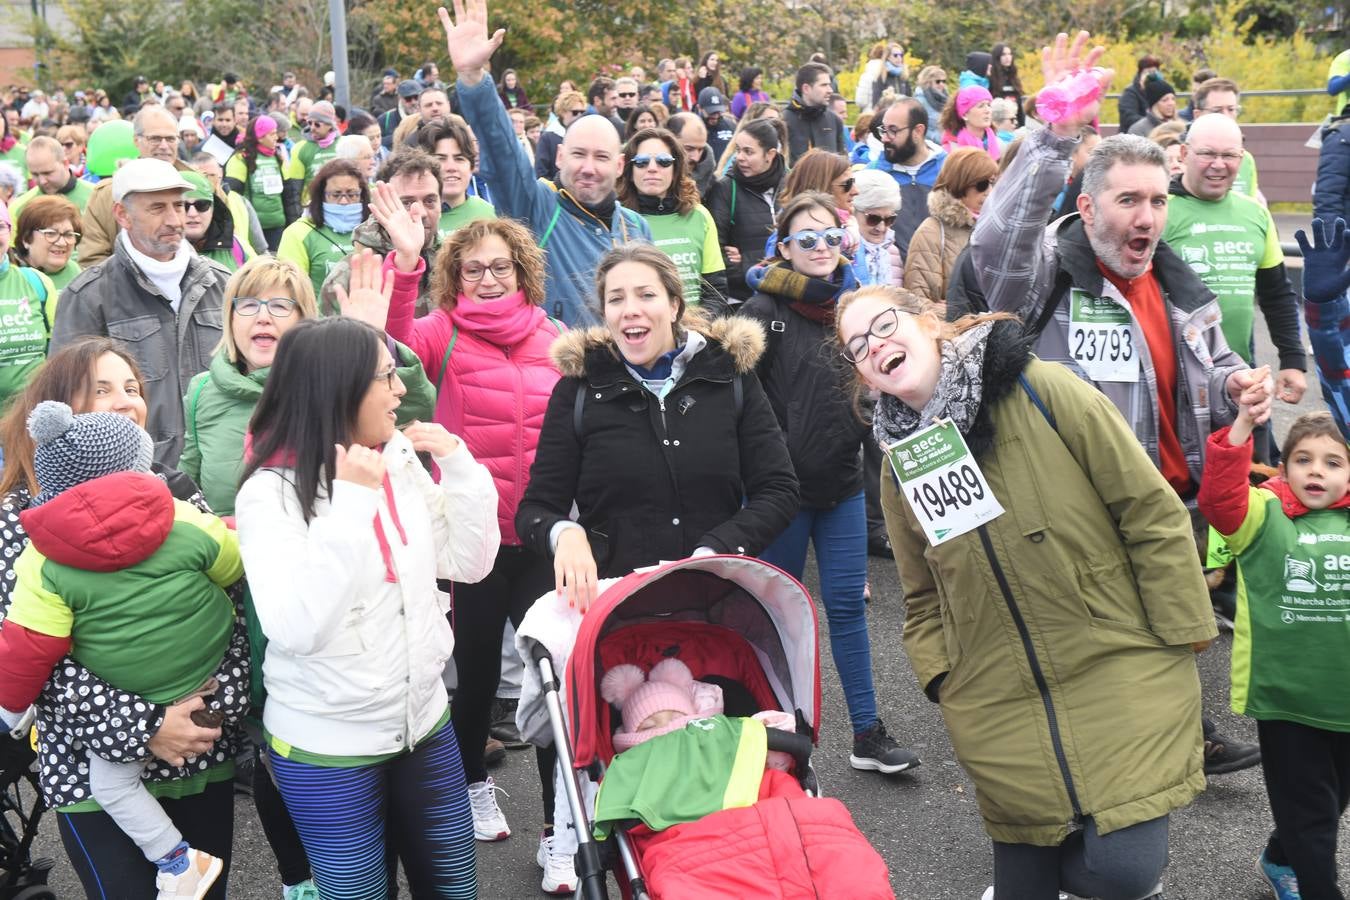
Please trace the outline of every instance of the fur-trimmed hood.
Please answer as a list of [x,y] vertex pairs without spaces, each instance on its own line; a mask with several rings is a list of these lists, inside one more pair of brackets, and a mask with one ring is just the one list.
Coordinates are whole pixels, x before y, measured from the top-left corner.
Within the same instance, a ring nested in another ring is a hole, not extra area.
[[934,189],[927,195],[927,206],[930,214],[941,223],[949,227],[972,230],[975,224],[975,217],[961,201],[945,190]]
[[[752,371],[764,351],[766,338],[760,325],[753,320],[733,315],[708,322],[691,315],[686,321],[686,327],[703,335],[711,346],[718,346],[729,355],[737,373],[742,374]],[[619,355],[617,346],[607,328],[602,325],[565,332],[553,343],[550,353],[555,364],[564,377],[579,378],[586,376],[590,366],[593,351],[606,350],[616,359]]]
[[1034,342],[1020,323],[1008,320],[995,322],[988,335],[983,368],[983,394],[980,407],[970,428],[965,437],[973,455],[978,459],[994,447],[996,437],[991,408],[1016,388],[1018,378],[1032,358],[1031,347]]

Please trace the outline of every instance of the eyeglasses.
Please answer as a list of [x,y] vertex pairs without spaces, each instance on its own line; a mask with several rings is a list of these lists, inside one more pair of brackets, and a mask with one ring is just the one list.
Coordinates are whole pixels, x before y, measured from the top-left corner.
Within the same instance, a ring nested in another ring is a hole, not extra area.
[[795,242],[800,249],[807,251],[813,250],[822,239],[828,247],[836,248],[842,245],[845,234],[844,229],[835,227],[822,230],[804,230],[787,236],[782,239],[782,243],[787,244]]
[[1207,107],[1201,109],[1200,112],[1205,113],[1219,113],[1234,116],[1238,116],[1242,113],[1243,107],[1239,104],[1237,105],[1231,105]]
[[933,83],[938,84],[947,84],[947,78],[942,78],[940,79],[934,79]]
[[987,178],[976,182],[972,187],[978,192],[982,193],[991,189],[992,186],[997,183],[997,177]]
[[515,272],[515,264],[512,260],[504,258],[496,258],[486,265],[480,262],[472,261],[464,263],[461,267],[461,279],[466,282],[475,283],[481,281],[485,274],[490,271],[494,278],[499,282],[503,281]]
[[1221,161],[1226,165],[1240,164],[1244,157],[1243,151],[1218,151],[1207,148],[1193,151],[1195,156],[1207,166],[1212,164],[1216,161]]
[[846,193],[852,190],[855,184],[855,178],[849,177],[835,187],[835,190],[844,193]]
[[324,200],[330,202],[341,204],[349,204],[361,201],[361,195],[359,191],[344,191],[342,192],[324,193]]
[[583,115],[585,112],[585,107],[581,108],[573,109],[569,110],[565,110],[565,113],[574,117]]
[[879,126],[874,130],[875,135],[882,140],[890,139],[893,140],[903,133],[912,130],[913,126],[906,126],[901,128],[891,125]]
[[900,314],[904,311],[897,307],[892,306],[875,316],[869,325],[867,332],[856,336],[847,341],[842,355],[853,365],[858,365],[867,357],[870,346],[870,338],[886,339],[896,331],[900,323]]
[[179,139],[176,134],[167,136],[161,135],[150,135],[146,134],[140,136],[142,140],[151,145],[171,145],[176,143]]
[[651,163],[655,162],[658,167],[665,169],[672,167],[674,163],[674,157],[668,154],[663,154],[653,155],[643,154],[632,157],[633,168],[643,169],[648,167]]
[[248,317],[256,316],[265,304],[270,316],[278,318],[290,317],[297,304],[295,300],[289,298],[279,297],[265,299],[253,297],[236,297],[232,302],[232,306],[236,314]]
[[388,368],[375,373],[372,380],[376,382],[384,381],[389,390],[393,391],[396,384],[399,380],[396,366],[392,365]]
[[66,150],[70,150],[77,146],[77,142],[68,140],[61,142],[61,146]]
[[198,199],[185,202],[185,207],[194,210],[198,213],[202,214],[210,210],[213,206],[213,201],[206,199]]
[[622,99],[631,98],[635,98],[638,96],[636,92],[619,92],[618,97]]
[[37,229],[37,233],[42,235],[47,241],[53,244],[66,242],[71,243],[77,243],[81,237],[81,233],[76,231],[61,231],[51,228]]
[[866,224],[870,227],[876,227],[884,224],[888,228],[894,224],[898,217],[896,214],[888,215],[884,215],[872,213],[866,213],[863,217]]

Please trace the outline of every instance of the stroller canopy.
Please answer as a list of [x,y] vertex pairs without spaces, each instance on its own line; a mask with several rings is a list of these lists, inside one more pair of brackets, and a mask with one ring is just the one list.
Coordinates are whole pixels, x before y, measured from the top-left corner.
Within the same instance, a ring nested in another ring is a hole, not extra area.
[[[599,695],[599,683],[615,647],[623,645],[626,638],[672,635],[674,646],[662,652],[674,656],[681,641],[707,658],[725,648],[743,648],[740,665],[753,654],[753,680],[782,710],[799,713],[815,737],[819,727],[820,686],[816,611],[807,590],[791,576],[760,560],[738,556],[707,556],[636,571],[604,591],[584,617],[569,661],[566,680],[570,736],[578,769],[612,757],[609,706]],[[707,674],[693,665],[695,678]]]

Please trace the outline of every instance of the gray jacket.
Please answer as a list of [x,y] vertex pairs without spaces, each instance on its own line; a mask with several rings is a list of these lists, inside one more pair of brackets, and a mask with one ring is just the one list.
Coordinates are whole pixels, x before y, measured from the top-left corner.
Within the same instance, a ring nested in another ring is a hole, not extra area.
[[[1046,303],[1053,299],[1057,307],[1037,339],[1034,350],[1041,359],[1064,364],[1082,378],[1089,380],[1070,352],[1069,287],[1077,287],[1096,297],[1107,297],[1130,313],[1132,338],[1140,359],[1140,378],[1134,382],[1092,382],[1122,414],[1155,465],[1160,464],[1156,373],[1141,326],[1127,300],[1100,272],[1082,224],[1075,214],[1046,226],[1053,201],[1066,181],[1075,141],[1060,139],[1047,128],[1028,134],[1023,147],[984,206],[970,241],[971,260],[989,309],[1018,313],[1027,323],[1039,323]],[[1249,367],[1226,343],[1220,326],[1221,314],[1216,297],[1164,242],[1159,243],[1152,265],[1171,319],[1177,367],[1177,431],[1193,482],[1199,485],[1204,444],[1213,429],[1232,422],[1237,410],[1225,387],[1230,374]]]
[[121,341],[135,358],[144,378],[148,413],[147,429],[155,441],[155,461],[175,468],[183,446],[184,416],[182,400],[191,377],[209,368],[210,359],[222,336],[223,290],[230,273],[224,266],[193,253],[181,285],[183,295],[176,314],[168,301],[132,261],[121,240],[115,240],[112,256],[81,274],[62,291],[50,343],[53,352],[83,336],[108,336]]

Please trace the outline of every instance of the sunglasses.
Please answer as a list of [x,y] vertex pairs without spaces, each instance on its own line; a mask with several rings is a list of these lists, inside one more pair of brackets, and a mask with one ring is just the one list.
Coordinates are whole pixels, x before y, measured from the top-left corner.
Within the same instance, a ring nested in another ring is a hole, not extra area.
[[896,214],[888,215],[884,215],[868,213],[863,216],[864,220],[869,227],[876,227],[883,224],[889,228],[894,224],[898,217]]
[[654,161],[659,168],[666,169],[672,167],[674,163],[674,157],[668,154],[662,154],[654,155],[643,154],[632,157],[633,167],[638,169],[647,168]]
[[199,214],[204,213],[211,209],[214,201],[205,199],[186,201],[185,207],[194,210]]
[[631,98],[635,98],[639,95],[635,92],[619,92],[617,96],[624,99]]
[[836,248],[842,245],[845,234],[844,229],[835,227],[823,230],[804,230],[787,236],[782,239],[784,245],[795,242],[799,248],[808,252],[816,247],[822,239],[827,247]]
[[978,192],[984,192],[989,190],[997,182],[997,178],[990,178],[988,179],[983,179],[975,183],[972,187]]
[[840,192],[847,193],[853,189],[855,182],[855,178],[849,177],[834,188]]
[[934,79],[934,84],[947,84],[947,78],[943,78],[941,79]]

